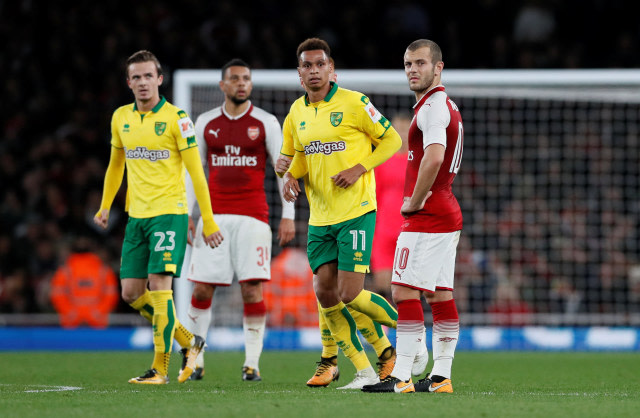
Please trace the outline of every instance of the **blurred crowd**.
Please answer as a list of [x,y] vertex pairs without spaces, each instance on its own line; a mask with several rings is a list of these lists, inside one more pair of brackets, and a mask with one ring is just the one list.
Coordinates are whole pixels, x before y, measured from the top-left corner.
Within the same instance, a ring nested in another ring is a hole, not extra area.
[[465,219],[465,227],[459,251],[457,294],[465,312],[521,313],[608,314],[640,313],[640,145],[637,134],[640,130],[640,105],[562,102],[553,103],[528,100],[480,99],[463,99],[458,103],[465,117],[464,169],[460,171],[457,188]]
[[[155,2],[0,2],[0,34],[4,40],[0,62],[0,135],[0,312],[52,312],[48,295],[51,276],[73,250],[78,239],[89,237],[89,247],[117,272],[125,218],[123,192],[116,198],[109,231],[98,231],[90,222],[98,207],[109,151],[109,121],[114,108],[133,100],[125,84],[124,59],[139,49],[151,49],[163,64],[166,77],[162,92],[171,101],[171,73],[178,68],[218,68],[232,57],[241,57],[257,68],[294,68],[296,45],[306,37],[319,36],[329,41],[338,68],[400,68],[405,45],[416,38],[431,38],[442,46],[446,68],[574,68],[639,67],[640,57],[637,53],[640,25],[625,1],[480,0],[466,5],[427,1],[357,1],[313,6],[292,1],[252,3],[251,7],[227,0],[212,2],[186,0],[177,3]],[[465,231],[460,247],[459,277],[460,309],[466,312],[500,311],[500,300],[513,300],[511,310],[526,312],[606,312],[639,310],[640,274],[638,267],[638,148],[635,137],[620,137],[615,131],[603,141],[600,126],[568,135],[538,134],[532,136],[509,131],[510,121],[491,124],[484,115],[465,114],[465,101],[460,101],[467,135],[465,158],[457,192],[465,211]],[[638,118],[637,107],[626,112]],[[510,144],[502,147],[490,141]]]

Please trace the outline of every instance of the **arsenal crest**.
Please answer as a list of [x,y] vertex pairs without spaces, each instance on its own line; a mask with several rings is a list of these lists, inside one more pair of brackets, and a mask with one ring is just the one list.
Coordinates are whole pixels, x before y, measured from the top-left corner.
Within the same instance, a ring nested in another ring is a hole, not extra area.
[[260,133],[260,128],[256,126],[250,126],[247,130],[248,137],[252,140],[256,140],[259,137]]

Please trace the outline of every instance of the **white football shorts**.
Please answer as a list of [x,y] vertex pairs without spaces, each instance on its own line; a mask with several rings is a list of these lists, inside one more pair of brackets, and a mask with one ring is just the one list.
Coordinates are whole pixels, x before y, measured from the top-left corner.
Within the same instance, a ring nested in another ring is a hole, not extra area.
[[456,251],[461,231],[445,233],[401,232],[398,238],[396,246],[392,279],[392,284],[404,286],[433,293],[437,290],[454,290],[454,279]]
[[270,280],[270,270],[272,233],[269,225],[252,217],[242,215],[224,214],[216,214],[215,219],[224,237],[222,244],[216,248],[212,248],[205,244],[202,235],[203,223],[201,217],[198,223],[194,245],[192,251],[188,278],[192,281],[227,286],[231,284],[235,275],[240,282],[251,279]]

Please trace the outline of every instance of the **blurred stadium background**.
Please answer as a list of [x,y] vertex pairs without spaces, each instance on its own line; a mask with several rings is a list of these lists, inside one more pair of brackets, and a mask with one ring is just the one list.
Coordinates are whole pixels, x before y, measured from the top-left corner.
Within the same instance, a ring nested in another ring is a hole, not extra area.
[[[85,339],[90,348],[110,348],[96,342],[111,340],[119,347],[149,348],[148,325],[120,301],[107,331],[61,331],[50,298],[52,277],[75,246],[82,244],[97,254],[117,273],[125,218],[123,189],[116,200],[108,233],[94,229],[90,220],[98,207],[109,150],[109,119],[115,107],[133,100],[124,82],[123,59],[140,48],[152,49],[166,68],[164,96],[189,110],[193,119],[222,100],[217,90],[218,73],[186,72],[177,69],[212,69],[237,56],[246,59],[265,80],[254,89],[253,102],[283,120],[290,104],[301,94],[294,70],[271,72],[265,69],[294,68],[296,44],[308,36],[322,36],[331,43],[341,85],[365,92],[388,118],[408,113],[415,100],[405,87],[400,63],[407,43],[422,36],[436,40],[444,50],[446,88],[461,110],[465,125],[465,148],[462,168],[454,185],[466,219],[458,257],[455,295],[464,328],[460,348],[478,349],[640,349],[640,186],[640,90],[638,45],[640,24],[627,13],[625,1],[530,1],[519,3],[496,0],[477,1],[464,12],[437,2],[349,2],[329,19],[293,1],[258,5],[242,12],[228,0],[206,5],[187,0],[179,6],[137,4],[76,2],[71,8],[34,2],[0,3],[0,34],[13,41],[4,44],[0,66],[2,93],[2,137],[0,151],[0,349],[70,348],[70,342]],[[210,345],[217,349],[237,348],[241,340],[237,285],[216,295]],[[312,348],[318,345],[315,329],[289,323],[272,323],[273,331],[267,334],[266,348]],[[298,202],[298,234],[293,246],[305,247],[305,199]],[[278,202],[272,174],[265,183],[272,203]],[[280,214],[275,209],[271,215],[273,225]],[[196,81],[179,85],[182,76]],[[275,244],[273,258],[281,252]]]

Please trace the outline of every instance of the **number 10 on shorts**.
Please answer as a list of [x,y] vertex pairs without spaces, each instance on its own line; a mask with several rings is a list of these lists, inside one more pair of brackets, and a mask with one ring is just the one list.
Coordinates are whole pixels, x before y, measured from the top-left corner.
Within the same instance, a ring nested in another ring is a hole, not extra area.
[[404,270],[407,266],[408,258],[409,254],[409,250],[406,246],[402,248],[396,248],[396,251],[394,261],[394,265],[396,269],[400,270]]

